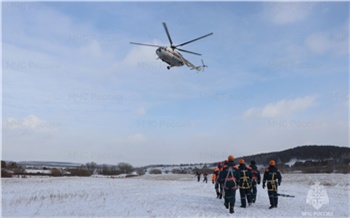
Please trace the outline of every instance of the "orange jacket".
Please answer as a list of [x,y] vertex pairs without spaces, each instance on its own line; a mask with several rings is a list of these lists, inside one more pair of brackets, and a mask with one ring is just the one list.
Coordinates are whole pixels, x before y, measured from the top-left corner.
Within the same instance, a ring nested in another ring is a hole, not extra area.
[[215,168],[213,173],[212,176],[212,181],[216,181],[217,177],[218,179],[219,170],[220,172],[219,168]]

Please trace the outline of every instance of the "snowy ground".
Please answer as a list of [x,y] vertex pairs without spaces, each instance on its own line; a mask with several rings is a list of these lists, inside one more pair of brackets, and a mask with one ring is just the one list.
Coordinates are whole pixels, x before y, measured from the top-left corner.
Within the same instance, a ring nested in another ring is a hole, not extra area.
[[[279,204],[277,209],[269,210],[267,191],[259,186],[257,201],[254,205],[246,209],[240,208],[239,193],[236,194],[236,203],[234,215],[228,213],[223,204],[223,200],[217,199],[213,185],[209,183],[197,182],[194,176],[190,175],[147,175],[140,177],[114,179],[108,178],[84,178],[74,177],[42,178],[20,178],[2,179],[2,216],[26,217],[31,216],[56,216],[123,217],[227,217],[231,216],[242,217],[350,217],[350,207],[349,200],[350,186],[349,175],[339,174],[284,174],[280,193],[295,195],[295,198],[279,197]],[[322,205],[318,210],[313,206],[306,203],[308,193],[318,180],[325,190],[315,194],[327,195],[329,200],[327,204]]]

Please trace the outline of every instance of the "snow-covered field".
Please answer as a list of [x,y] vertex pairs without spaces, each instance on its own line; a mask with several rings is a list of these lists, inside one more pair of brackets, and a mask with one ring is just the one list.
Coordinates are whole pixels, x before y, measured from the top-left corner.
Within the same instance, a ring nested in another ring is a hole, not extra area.
[[[207,183],[197,182],[194,175],[182,175],[164,174],[162,175],[147,175],[140,177],[112,179],[108,178],[87,178],[73,177],[41,178],[18,178],[2,179],[2,216],[28,217],[35,216],[56,216],[123,217],[227,217],[231,216],[242,217],[350,217],[349,193],[350,189],[349,175],[339,174],[284,174],[282,184],[278,192],[285,194],[295,195],[295,198],[279,197],[279,204],[277,209],[269,210],[267,191],[259,186],[257,202],[247,209],[240,208],[240,197],[238,191],[236,195],[236,202],[234,215],[228,213],[223,204],[223,200],[217,199],[211,180]],[[329,198],[327,203],[316,206],[306,204],[307,200],[315,203],[320,195],[322,199]],[[315,186],[316,182],[320,182],[320,186]]]

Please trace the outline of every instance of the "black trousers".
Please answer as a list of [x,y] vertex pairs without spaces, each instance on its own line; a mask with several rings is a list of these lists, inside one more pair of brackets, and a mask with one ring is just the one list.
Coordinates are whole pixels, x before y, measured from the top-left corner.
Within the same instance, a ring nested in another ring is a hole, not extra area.
[[253,181],[252,184],[251,192],[252,196],[251,198],[253,203],[255,203],[257,194],[257,182],[255,181]]
[[278,202],[277,187],[277,186],[276,182],[268,182],[267,184],[269,199],[271,207],[272,206],[277,206]]
[[215,189],[217,193],[218,194],[222,194],[222,190],[223,192],[222,188],[223,189],[222,187],[223,185],[217,182],[215,184]]
[[251,195],[250,188],[246,188],[248,189],[240,189],[241,202],[241,206],[246,207],[246,201],[247,199],[248,203],[251,203]]
[[277,206],[278,202],[278,198],[277,191],[268,191],[269,199],[271,207],[272,206]]
[[225,204],[227,204],[231,207],[234,207],[235,203],[236,190],[234,189],[232,189],[224,188],[225,194],[224,201],[225,199]]

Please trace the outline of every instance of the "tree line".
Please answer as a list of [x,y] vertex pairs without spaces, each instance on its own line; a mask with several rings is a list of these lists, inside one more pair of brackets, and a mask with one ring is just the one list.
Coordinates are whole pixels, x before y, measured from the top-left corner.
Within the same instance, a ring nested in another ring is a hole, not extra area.
[[116,165],[98,164],[94,162],[89,162],[78,167],[68,168],[49,168],[45,167],[38,169],[37,167],[38,172],[34,173],[27,172],[25,168],[19,164],[15,162],[9,162],[1,161],[1,177],[11,177],[14,175],[22,176],[31,175],[37,175],[60,176],[83,176],[100,175],[104,175],[111,176],[123,174],[130,174],[136,171],[139,175],[143,175],[145,173],[145,169],[141,168],[134,168],[130,163],[121,162]]

